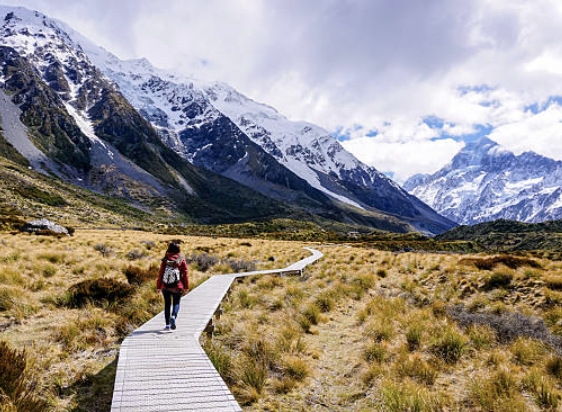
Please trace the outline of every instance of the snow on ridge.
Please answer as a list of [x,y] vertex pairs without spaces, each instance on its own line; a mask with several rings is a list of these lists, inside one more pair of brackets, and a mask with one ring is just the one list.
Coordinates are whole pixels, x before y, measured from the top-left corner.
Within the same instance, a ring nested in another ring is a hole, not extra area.
[[[173,130],[177,133],[186,127],[198,127],[197,118],[191,119],[195,124],[187,126],[181,112],[172,110],[174,106],[173,98],[179,98],[187,93],[192,97],[204,99],[213,95],[218,95],[216,99],[211,98],[211,105],[200,120],[208,119],[223,113],[240,127],[240,123],[247,119],[265,126],[277,139],[276,143],[286,153],[287,143],[307,147],[320,139],[328,136],[338,145],[337,141],[326,131],[312,124],[305,122],[291,122],[272,107],[253,101],[223,82],[207,82],[157,68],[145,59],[121,60],[107,51],[89,43],[82,47],[96,65],[100,66],[112,81],[116,82],[123,93],[135,108],[148,110],[153,107],[164,111],[167,123],[165,127],[157,124],[157,128]],[[329,164],[328,169],[317,164],[306,165],[297,159],[285,156],[279,161],[314,187],[340,201],[358,208],[363,208],[359,203],[344,196],[335,193],[322,186],[315,171],[326,173],[332,171],[340,176],[340,167],[350,170],[359,167],[359,162],[350,154],[340,147],[336,154],[340,164],[336,166],[325,152],[320,154]],[[152,91],[143,86],[152,80],[167,82],[161,91]],[[195,153],[188,157],[192,160]]]
[[[50,18],[38,12],[19,7],[0,6],[0,20],[13,12],[13,17],[4,21],[4,25],[0,27],[0,44],[14,48],[20,55],[26,56],[43,78],[51,63],[51,56],[65,68],[63,75],[70,89],[69,93],[58,92],[68,113],[72,117],[83,134],[89,138],[91,142],[101,146],[107,151],[107,155],[113,158],[114,154],[95,133],[93,125],[87,114],[87,109],[83,111],[78,110],[74,105],[80,89],[84,86],[85,80],[80,81],[71,79],[66,73],[66,69],[70,65],[76,70],[75,62],[85,62],[89,67],[91,63],[78,42],[73,40],[69,34],[74,31],[64,23]],[[83,71],[79,67],[77,71]]]
[[[363,185],[371,184],[376,170],[363,164],[347,151],[326,130],[307,122],[289,120],[272,107],[252,100],[223,82],[197,80],[191,76],[157,68],[146,58],[122,60],[103,48],[95,44],[62,21],[51,19],[39,13],[25,9],[0,6],[0,12],[13,12],[21,21],[15,19],[7,24],[17,33],[8,41],[26,55],[33,54],[37,46],[50,46],[50,42],[66,44],[60,48],[51,47],[53,54],[63,64],[72,58],[92,63],[102,71],[104,77],[116,84],[124,95],[137,110],[144,110],[155,118],[150,121],[159,129],[169,131],[168,139],[177,139],[177,134],[187,128],[199,128],[203,123],[223,114],[227,116],[253,140],[267,150],[242,123],[246,122],[264,129],[269,136],[273,145],[282,156],[274,155],[282,164],[315,187],[335,199],[362,209],[358,202],[328,189],[321,184],[318,173],[335,175],[343,179],[342,171],[352,172],[362,170],[356,183]],[[68,112],[76,122],[80,129],[93,143],[106,146],[96,135],[86,110],[82,113],[73,103],[78,85],[66,78],[72,90],[70,99],[63,99]],[[186,101],[197,100],[205,112],[195,117],[185,115],[178,108]],[[403,190],[390,179],[385,179],[396,188]],[[36,66],[46,69],[34,56]],[[365,180],[364,171],[371,177]],[[157,113],[154,109],[159,109],[162,113]]]

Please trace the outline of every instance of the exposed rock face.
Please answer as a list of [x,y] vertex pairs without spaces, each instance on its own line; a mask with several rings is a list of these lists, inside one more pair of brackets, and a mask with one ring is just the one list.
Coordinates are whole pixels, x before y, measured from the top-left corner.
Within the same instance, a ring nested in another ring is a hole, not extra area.
[[517,156],[486,137],[465,146],[453,159],[449,164],[435,174],[427,176],[413,176],[404,184],[405,188],[448,218],[462,224],[472,224],[499,219],[515,220],[524,222],[535,223],[551,220],[562,219],[562,163],[528,151]]

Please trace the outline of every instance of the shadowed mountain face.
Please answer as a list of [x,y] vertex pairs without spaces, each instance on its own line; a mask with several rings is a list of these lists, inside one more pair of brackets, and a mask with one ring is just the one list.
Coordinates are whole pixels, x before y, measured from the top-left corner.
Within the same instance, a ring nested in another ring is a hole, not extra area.
[[226,222],[291,214],[290,207],[262,196],[250,189],[206,170],[199,169],[185,160],[163,143],[154,129],[127,101],[116,86],[106,79],[81,50],[54,21],[38,13],[18,8],[0,7],[0,13],[5,15],[0,32],[0,65],[3,120],[10,118],[9,127],[3,127],[6,141],[40,171],[54,174],[68,181],[99,192],[120,196],[141,204],[179,210],[201,222],[221,221]]
[[459,152],[447,166],[430,176],[415,176],[404,183],[405,188],[445,216],[459,223],[472,224],[499,219],[506,219],[527,222],[540,222],[562,218],[562,162],[553,160],[532,152],[527,152],[517,155],[503,148],[488,138],[483,138],[475,142],[469,144]]
[[186,159],[199,166],[218,172],[269,196],[276,197],[318,213],[333,213],[334,202],[367,216],[370,212],[393,216],[420,230],[436,233],[452,226],[452,222],[444,219],[375,169],[362,163],[344,149],[328,132],[313,124],[291,121],[269,106],[251,100],[224,83],[204,81],[155,68],[145,59],[123,61],[73,31],[70,35],[103,73],[113,80],[131,103],[158,131],[163,141]]
[[151,206],[162,204],[171,209],[176,205],[198,221],[234,221],[277,216],[306,216],[310,213],[328,219],[403,232],[415,229],[433,233],[442,232],[453,225],[379,172],[361,163],[343,149],[328,133],[314,125],[290,121],[270,107],[253,102],[222,83],[207,84],[156,69],[146,60],[122,61],[88,41],[63,23],[26,9],[0,6],[0,86],[3,97],[2,111],[10,110],[19,132],[9,132],[5,139],[37,169],[90,189],[119,196]]

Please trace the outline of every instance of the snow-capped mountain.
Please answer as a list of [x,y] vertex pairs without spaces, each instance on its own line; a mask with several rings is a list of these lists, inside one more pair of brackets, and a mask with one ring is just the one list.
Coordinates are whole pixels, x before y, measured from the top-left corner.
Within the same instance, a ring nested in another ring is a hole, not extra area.
[[254,102],[223,83],[202,81],[155,68],[145,59],[124,61],[91,42],[64,23],[23,8],[0,6],[0,107],[3,125],[16,125],[4,138],[26,157],[33,167],[91,189],[139,200],[149,198],[156,205],[163,196],[204,214],[210,211],[224,214],[226,218],[254,213],[259,205],[267,207],[255,217],[273,213],[280,216],[308,213],[338,221],[398,231],[418,230],[438,234],[454,225],[373,168],[364,165],[347,152],[322,128],[303,122],[292,122],[268,106]]
[[508,219],[534,223],[550,220],[562,219],[562,163],[528,151],[517,156],[486,137],[467,145],[454,157],[450,163],[433,175],[417,175],[410,178],[404,185],[408,191],[421,199],[443,215],[461,224],[473,224],[498,219]]
[[215,171],[249,186],[269,196],[285,199],[305,207],[325,205],[328,198],[347,205],[362,213],[386,213],[407,221],[420,230],[435,233],[451,227],[452,222],[444,219],[377,170],[362,163],[349,153],[324,129],[309,123],[291,121],[271,107],[251,100],[223,82],[209,82],[156,68],[146,59],[123,61],[69,29],[70,34],[100,70],[116,84],[131,103],[158,131],[163,141],[193,164]]
[[128,102],[115,84],[107,79],[92,63],[79,44],[70,37],[64,24],[37,12],[18,7],[0,6],[0,116],[2,124],[0,139],[24,156],[30,167],[46,174],[55,174],[60,178],[89,189],[123,198],[145,208],[155,207],[184,213],[201,222],[234,221],[244,219],[287,215],[295,212],[291,208],[259,194],[245,186],[209,171],[197,168],[185,160],[163,143],[154,128]]

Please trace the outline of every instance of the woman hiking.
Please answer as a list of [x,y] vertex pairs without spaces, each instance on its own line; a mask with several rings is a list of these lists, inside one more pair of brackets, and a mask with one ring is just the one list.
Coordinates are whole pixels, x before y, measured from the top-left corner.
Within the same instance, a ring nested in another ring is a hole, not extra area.
[[[179,311],[181,297],[189,290],[188,268],[183,256],[180,253],[180,247],[178,243],[172,241],[169,245],[165,256],[161,262],[157,284],[157,288],[162,294],[164,298],[165,312],[166,331],[176,329],[176,318]],[[173,302],[173,309],[170,317],[170,307]]]

